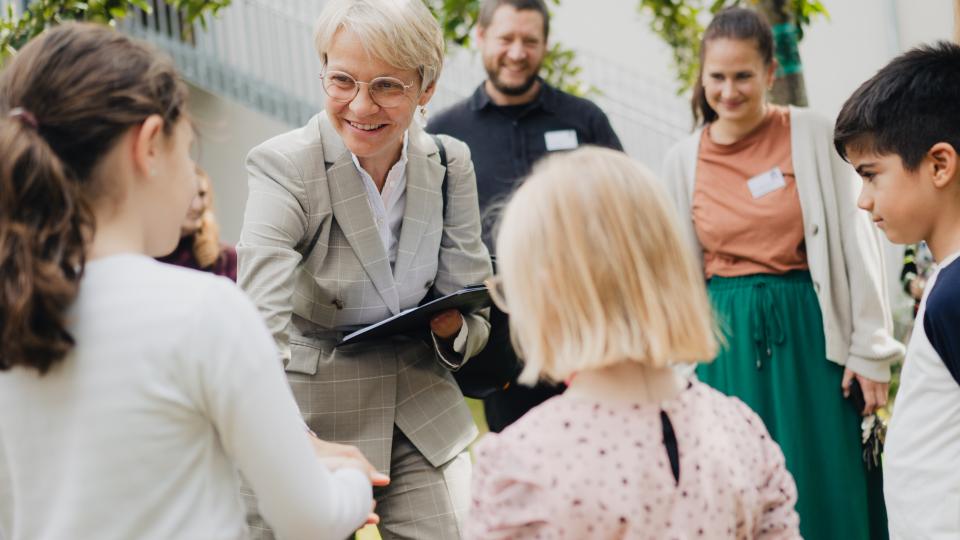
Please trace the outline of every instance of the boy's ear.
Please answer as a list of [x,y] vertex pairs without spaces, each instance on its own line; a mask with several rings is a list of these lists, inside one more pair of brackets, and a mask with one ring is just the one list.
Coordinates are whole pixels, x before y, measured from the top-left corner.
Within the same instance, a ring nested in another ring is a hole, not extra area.
[[934,185],[938,188],[942,188],[957,180],[958,168],[958,158],[957,151],[950,143],[944,142],[938,142],[931,147],[927,154],[933,168],[933,175]]

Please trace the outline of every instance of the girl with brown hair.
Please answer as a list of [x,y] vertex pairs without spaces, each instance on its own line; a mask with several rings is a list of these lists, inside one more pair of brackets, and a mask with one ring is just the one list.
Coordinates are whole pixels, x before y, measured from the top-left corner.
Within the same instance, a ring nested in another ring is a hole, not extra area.
[[240,470],[260,497],[262,513],[285,538],[344,537],[364,522],[371,508],[371,486],[364,462],[339,460],[340,469],[331,474],[313,452],[269,335],[254,307],[230,281],[161,264],[150,258],[170,252],[178,242],[181,223],[197,190],[195,168],[189,154],[193,131],[186,114],[187,89],[168,60],[107,26],[67,24],[48,30],[21,49],[0,74],[0,535],[8,540],[40,538],[244,538],[247,534],[236,469]]

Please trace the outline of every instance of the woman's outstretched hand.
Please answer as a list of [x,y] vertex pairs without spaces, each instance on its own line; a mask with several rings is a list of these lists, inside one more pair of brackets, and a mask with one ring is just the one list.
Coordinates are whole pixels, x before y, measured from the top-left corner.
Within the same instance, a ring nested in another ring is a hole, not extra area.
[[[389,477],[377,471],[373,465],[368,461],[359,449],[354,446],[328,442],[319,438],[311,431],[308,435],[316,455],[323,465],[332,471],[342,468],[355,468],[368,475],[372,485],[376,487],[388,485],[390,481]],[[366,524],[377,525],[381,519],[374,511],[377,502],[374,501],[367,519]]]

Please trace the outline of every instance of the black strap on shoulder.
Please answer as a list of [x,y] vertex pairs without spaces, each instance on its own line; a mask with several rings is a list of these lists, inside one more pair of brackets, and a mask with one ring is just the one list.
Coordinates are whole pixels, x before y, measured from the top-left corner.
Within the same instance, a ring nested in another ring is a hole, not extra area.
[[448,163],[445,148],[439,136],[432,134],[430,136],[434,141],[438,149],[441,164],[445,169],[445,170],[441,186],[443,209],[442,215],[445,216],[446,205],[447,201],[447,179],[448,175],[447,168]]
[[301,260],[299,264],[304,264],[309,257],[315,247],[316,244],[322,231],[322,225],[317,227],[317,229],[314,233],[308,245],[305,250],[301,252]]

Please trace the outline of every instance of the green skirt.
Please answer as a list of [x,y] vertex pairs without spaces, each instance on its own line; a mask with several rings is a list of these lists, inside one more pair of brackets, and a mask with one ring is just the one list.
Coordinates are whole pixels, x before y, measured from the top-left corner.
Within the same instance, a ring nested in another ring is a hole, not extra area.
[[760,415],[774,439],[779,443],[798,488],[798,510],[802,536],[809,540],[872,540],[888,538],[879,472],[866,472],[861,455],[860,416],[841,394],[842,367],[826,359],[822,316],[808,271],[795,271],[784,275],[760,274],[733,278],[715,277],[708,282],[708,291],[726,342],[714,362],[697,367],[699,380],[729,395],[738,397]]

